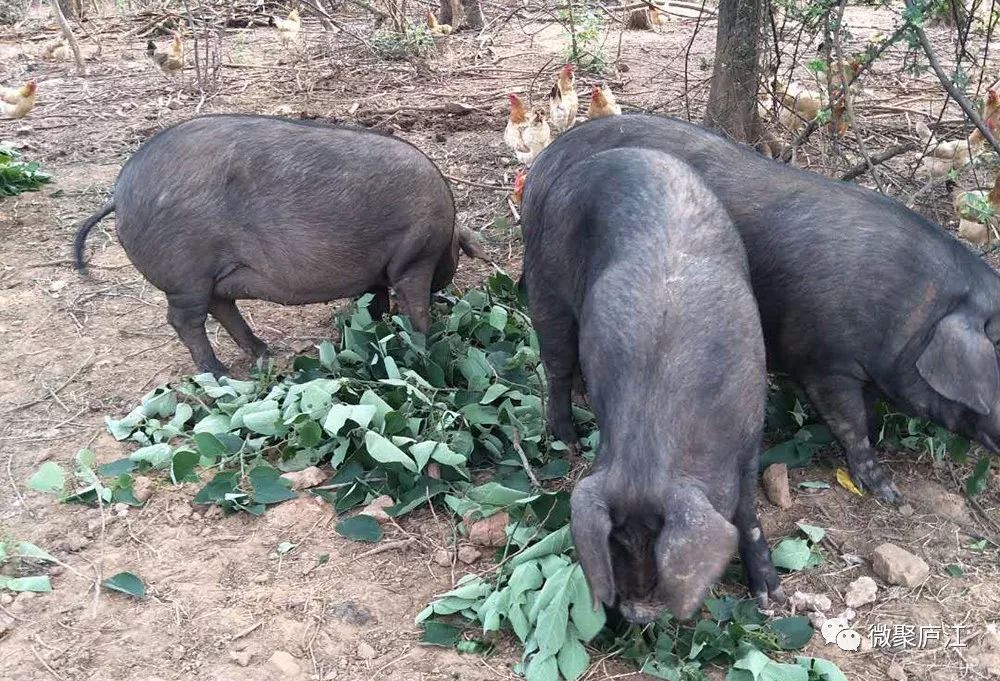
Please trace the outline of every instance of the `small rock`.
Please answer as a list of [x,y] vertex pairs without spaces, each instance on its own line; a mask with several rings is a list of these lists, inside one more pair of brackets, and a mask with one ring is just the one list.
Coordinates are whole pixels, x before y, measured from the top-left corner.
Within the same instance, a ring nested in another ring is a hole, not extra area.
[[295,658],[287,652],[278,650],[274,652],[268,660],[268,665],[278,673],[283,676],[291,678],[295,678],[300,676],[302,672],[301,667]]
[[452,553],[446,549],[439,549],[434,554],[433,559],[435,563],[442,567],[450,567],[452,564]]
[[822,612],[817,611],[815,612],[809,612],[807,615],[814,629],[821,630],[823,625],[828,619],[826,615]]
[[250,664],[251,655],[248,651],[231,651],[229,655],[231,660],[241,667],[246,667]]
[[366,607],[352,600],[345,601],[333,604],[328,608],[328,614],[335,619],[356,626],[362,626],[367,624],[373,620],[373,615]]
[[846,553],[841,555],[842,560],[849,564],[854,565],[860,565],[865,563],[864,558],[856,554]]
[[824,612],[832,609],[832,603],[829,597],[825,595],[797,591],[793,593],[790,603],[792,607],[793,611],[817,611]]
[[862,576],[850,583],[845,596],[845,602],[849,608],[857,608],[875,601],[877,596],[877,583],[870,577],[866,576]]
[[872,563],[875,573],[888,583],[914,587],[923,582],[929,576],[929,567],[925,561],[909,552],[891,543],[885,543],[876,548],[872,556]]
[[271,576],[266,573],[256,574],[252,579],[252,582],[256,584],[265,584],[271,580]]
[[769,466],[764,472],[762,478],[762,484],[767,498],[776,506],[782,509],[788,509],[792,504],[792,500],[789,485],[787,469],[786,465],[782,463],[777,463]]
[[0,605],[9,606],[14,600],[13,596],[9,593],[4,593],[0,594]]
[[220,506],[216,505],[211,505],[205,510],[203,514],[203,518],[207,520],[210,519],[217,519],[223,517],[223,510]]
[[385,511],[385,509],[395,505],[395,501],[386,494],[375,499],[362,509],[361,514],[369,515],[381,524],[389,522],[390,518]]
[[904,492],[907,498],[912,499],[917,508],[921,511],[938,515],[960,524],[966,524],[971,522],[969,510],[963,497],[950,491],[943,486],[930,480],[924,480],[915,483]]
[[431,462],[427,464],[425,470],[425,474],[429,477],[433,479],[440,479],[441,475],[440,465],[436,462]]
[[112,511],[116,517],[124,517],[128,514],[129,510],[129,505],[122,502],[118,502],[112,506]]
[[357,656],[362,659],[367,660],[374,660],[378,655],[377,651],[372,646],[365,642],[363,640],[357,644]]
[[887,671],[887,676],[892,681],[907,681],[907,676],[902,666],[897,663],[891,663]]
[[280,477],[290,482],[291,489],[297,491],[314,487],[324,482],[328,476],[319,468],[315,466],[311,466],[299,471],[283,473]]
[[904,517],[910,517],[914,515],[914,509],[912,505],[908,503],[905,503],[899,507],[899,513]]
[[145,476],[134,476],[133,481],[133,494],[139,502],[144,503],[153,495],[155,485],[152,479]]
[[76,553],[86,547],[90,543],[82,534],[69,534],[61,544],[61,548],[65,551],[72,553]]
[[481,552],[475,548],[470,546],[463,546],[458,549],[457,556],[458,560],[467,565],[472,564],[479,560],[482,556]]
[[860,643],[859,652],[869,652],[874,649],[873,643],[871,639],[867,636],[862,635],[860,638]]
[[20,592],[15,598],[10,607],[10,611],[16,613],[21,613],[28,607],[29,603],[37,597],[36,592]]
[[464,520],[470,541],[478,545],[490,547],[503,547],[507,542],[506,528],[509,522],[509,517],[506,512],[501,511],[483,519],[472,522],[468,515]]
[[835,617],[850,622],[855,619],[857,614],[855,610],[849,607]]

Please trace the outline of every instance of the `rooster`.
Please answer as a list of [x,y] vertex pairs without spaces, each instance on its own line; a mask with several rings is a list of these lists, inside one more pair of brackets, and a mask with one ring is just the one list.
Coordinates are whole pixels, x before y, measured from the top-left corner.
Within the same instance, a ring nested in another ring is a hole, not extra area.
[[618,115],[621,115],[621,108],[616,102],[612,92],[607,86],[595,86],[592,87],[591,100],[587,118],[592,119]]
[[659,27],[665,26],[669,21],[667,15],[663,12],[654,4],[650,4],[648,10],[649,20],[655,31]]
[[297,9],[293,8],[288,14],[287,19],[277,18],[272,15],[268,16],[268,25],[277,29],[282,46],[287,47],[296,41],[301,27],[301,21],[299,13]]
[[450,35],[453,31],[452,25],[447,24],[439,24],[436,17],[432,11],[427,11],[426,24],[432,35],[441,36]]
[[7,117],[14,119],[19,119],[25,117],[34,107],[36,98],[37,80],[31,79],[19,88],[0,88],[0,100],[3,104],[3,111]]
[[152,40],[147,42],[147,55],[165,75],[174,75],[184,69],[184,51],[182,39],[179,32],[175,32],[171,43],[165,52],[159,51]]
[[549,95],[550,123],[557,133],[564,131],[569,128],[575,123],[578,107],[578,96],[575,90],[575,83],[574,68],[572,64],[566,64],[562,69]]

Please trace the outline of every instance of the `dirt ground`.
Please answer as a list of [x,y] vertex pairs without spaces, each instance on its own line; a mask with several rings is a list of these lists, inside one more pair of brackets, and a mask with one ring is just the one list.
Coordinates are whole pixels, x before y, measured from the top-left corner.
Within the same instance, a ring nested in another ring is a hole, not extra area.
[[[0,140],[15,145],[56,177],[53,185],[0,203],[0,533],[47,548],[66,565],[52,568],[54,591],[43,596],[0,594],[0,679],[88,681],[203,679],[495,680],[517,678],[511,669],[520,653],[506,638],[489,658],[421,646],[414,617],[433,595],[447,590],[463,573],[437,566],[431,556],[450,541],[452,525],[425,509],[407,516],[387,531],[387,550],[376,553],[333,534],[329,506],[308,497],[280,505],[258,518],[220,516],[190,504],[195,487],[160,485],[146,506],[121,515],[57,502],[26,489],[24,482],[44,460],[67,461],[87,446],[106,462],[127,452],[104,431],[103,416],[125,414],[149,388],[192,371],[190,357],[166,322],[164,298],[128,264],[109,219],[90,236],[91,275],[82,278],[68,267],[74,224],[104,203],[123,160],[154,132],[202,112],[255,112],[351,121],[392,131],[426,151],[453,180],[459,222],[480,233],[492,258],[511,272],[519,271],[520,247],[506,193],[516,166],[502,142],[507,91],[529,92],[542,104],[566,45],[562,29],[544,12],[487,2],[489,25],[485,33],[463,32],[439,41],[436,53],[423,62],[382,62],[344,32],[328,38],[314,16],[306,15],[300,54],[281,49],[272,28],[230,29],[224,39],[220,87],[203,97],[191,84],[194,69],[187,69],[185,87],[166,79],[145,59],[144,19],[107,14],[84,24],[103,47],[84,39],[89,75],[77,76],[69,63],[42,62],[35,55],[55,28],[40,9],[21,27],[0,32],[0,84],[12,85],[37,76],[40,100],[30,116],[22,121],[0,120]],[[1000,676],[1000,650],[990,655],[984,644],[987,624],[1000,619],[1000,576],[996,543],[977,553],[966,547],[1000,523],[1000,485],[994,477],[975,510],[963,499],[949,469],[904,452],[884,455],[913,508],[903,512],[840,489],[805,490],[795,484],[808,479],[832,482],[836,457],[792,474],[794,505],[783,511],[761,500],[761,515],[772,541],[793,533],[796,520],[829,528],[828,558],[818,569],[785,577],[785,590],[827,593],[839,613],[846,584],[872,569],[852,562],[886,540],[909,548],[929,563],[931,577],[917,589],[881,586],[877,603],[860,607],[853,628],[864,633],[871,625],[962,628],[962,648],[939,644],[845,653],[815,637],[806,653],[835,660],[851,679],[883,679],[894,662],[912,678],[946,681]],[[676,17],[662,32],[622,32],[606,17],[608,54],[621,57],[608,80],[626,109],[645,109],[686,117],[685,79],[693,118],[699,118],[710,72],[716,23]],[[937,113],[944,99],[931,75],[907,75],[901,47],[867,74],[858,104],[860,128],[873,150],[913,137],[911,122]],[[255,330],[284,359],[331,335],[332,304],[295,308],[253,302],[242,305]],[[850,136],[841,157],[818,133],[797,159],[798,164],[835,176],[857,161]],[[143,602],[92,590],[94,577],[123,570],[141,574],[151,593]],[[854,47],[894,26],[891,12],[851,7],[847,13]],[[920,187],[913,154],[890,161],[885,180],[890,194],[906,198]],[[622,663],[597,656],[586,679],[642,678]],[[941,220],[951,211],[944,188],[922,193],[917,209]],[[248,365],[229,338],[209,323],[222,361],[244,372]],[[463,259],[458,285],[479,282],[490,269]],[[337,19],[364,36],[371,25],[353,9]],[[278,673],[267,662],[277,650],[291,655],[297,667]],[[945,55],[952,52],[947,29],[930,30]],[[299,546],[280,558],[274,548],[287,540]],[[577,90],[584,92],[598,79],[581,74]],[[448,103],[466,104],[466,114],[445,113]],[[965,576],[950,577],[944,566],[961,565]],[[691,42],[689,78],[684,78],[685,47]],[[991,52],[987,83],[997,73]],[[954,106],[944,120],[959,121]]]

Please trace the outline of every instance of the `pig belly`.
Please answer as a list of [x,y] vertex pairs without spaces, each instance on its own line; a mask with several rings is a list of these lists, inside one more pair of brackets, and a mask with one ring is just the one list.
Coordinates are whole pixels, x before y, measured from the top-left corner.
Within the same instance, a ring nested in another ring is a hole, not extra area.
[[330,264],[328,277],[304,277],[298,281],[290,280],[286,277],[276,277],[248,266],[238,266],[216,280],[213,290],[216,297],[235,300],[248,299],[258,299],[286,305],[300,305],[324,302],[357,296],[375,287],[387,285],[383,276],[354,277],[346,276],[334,266]]

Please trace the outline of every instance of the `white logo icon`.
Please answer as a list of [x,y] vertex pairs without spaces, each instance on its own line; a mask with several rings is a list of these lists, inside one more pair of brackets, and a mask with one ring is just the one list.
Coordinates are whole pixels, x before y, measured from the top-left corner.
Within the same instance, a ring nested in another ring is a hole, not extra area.
[[837,634],[836,640],[836,644],[842,651],[859,651],[861,644],[861,637],[859,633],[851,629],[844,629]]
[[849,629],[849,624],[847,620],[843,618],[832,618],[824,622],[821,628],[821,633],[826,644],[833,644],[837,642],[837,638],[840,632]]

